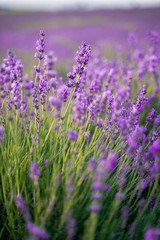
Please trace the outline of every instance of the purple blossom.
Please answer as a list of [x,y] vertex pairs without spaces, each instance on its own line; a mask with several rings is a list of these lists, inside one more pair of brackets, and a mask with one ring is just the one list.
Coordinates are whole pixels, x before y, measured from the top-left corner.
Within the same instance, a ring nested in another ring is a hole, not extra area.
[[158,69],[158,60],[157,56],[153,54],[153,56],[152,54],[149,58],[149,62],[148,71],[151,73],[157,73]]
[[69,79],[68,87],[71,87],[77,83],[78,83],[78,79],[76,79],[76,76],[80,76],[77,78],[79,78],[85,73],[86,69],[87,68],[85,68],[89,61],[89,59],[91,56],[91,51],[90,46],[89,46],[84,43],[83,44],[79,46],[79,51],[77,51],[77,54],[75,58],[77,62],[77,65],[74,65],[72,69],[72,72],[69,72],[67,76]]
[[123,205],[122,212],[122,216],[123,218],[122,223],[122,227],[125,228],[129,215],[129,208],[126,204],[124,207]]
[[121,173],[117,174],[117,181],[119,188],[123,188],[125,183],[126,183],[127,177],[126,177],[128,170],[127,169],[127,165],[124,163],[121,168],[120,171],[120,172]]
[[[23,73],[22,68],[23,70],[23,66],[21,62],[21,61],[16,59],[15,62],[14,68],[11,71],[11,89],[10,87],[11,96],[9,97],[8,96],[8,101],[9,105],[11,102],[14,106],[16,110],[19,110],[21,105],[21,84],[20,84],[22,80]],[[10,98],[11,97],[11,100]]]
[[45,166],[48,162],[48,160],[46,158],[44,161]]
[[119,155],[112,153],[114,152],[110,152],[107,159],[106,163],[107,169],[109,172],[112,172],[115,168],[117,164],[118,156]]
[[141,90],[139,96],[138,96],[136,104],[133,104],[131,108],[131,113],[132,113],[135,118],[137,114],[137,117],[143,109],[143,105],[147,103],[148,102],[148,98],[146,96],[146,90],[145,85],[144,85]]
[[35,67],[35,71],[39,73],[40,72],[44,69],[43,68],[39,66],[35,66],[34,69]]
[[57,61],[57,57],[56,59],[54,52],[49,52],[49,53],[45,55],[44,60],[44,75],[50,78],[55,78],[57,76],[57,72],[55,71],[54,66]]
[[[103,157],[98,159],[98,162],[97,167],[95,163],[96,170],[95,168],[94,173],[95,171],[94,181],[92,185],[91,184],[92,193],[91,197],[92,201],[90,207],[90,211],[97,213],[101,210],[102,206],[100,202],[100,201],[102,197],[102,193],[103,191],[107,191],[109,188],[108,184],[105,184],[104,181],[107,174],[108,168],[107,170],[106,160],[104,160],[106,156],[105,156],[103,160]],[[93,160],[95,160],[94,157]],[[107,153],[108,155],[108,152]]]
[[146,118],[146,121],[151,122],[153,122],[157,115],[157,111],[156,110],[152,108],[152,111],[150,112]]
[[154,121],[154,126],[156,126],[160,125],[160,115],[157,115],[157,116]]
[[159,39],[158,40],[159,36],[158,32],[152,31],[149,33],[149,36],[150,44],[157,44]]
[[32,235],[35,237],[37,237],[41,239],[48,239],[49,237],[49,236],[48,232],[44,229],[36,225],[31,222],[27,223],[26,226],[27,229],[30,233]]
[[96,180],[92,185],[92,189],[96,191],[102,191],[103,189],[103,185],[101,181],[100,180]]
[[72,193],[74,189],[73,182],[73,178],[71,177],[70,176],[67,180],[66,188],[67,194],[67,200],[70,200]]
[[13,119],[11,115],[8,117],[8,121],[12,121]]
[[78,132],[75,130],[69,130],[67,134],[67,137],[73,141],[76,141],[78,136]]
[[45,76],[41,75],[40,77],[39,84],[39,94],[40,102],[43,106],[46,102],[47,88],[47,81]]
[[39,98],[38,94],[39,96],[38,92],[38,88],[35,86],[32,91],[33,97],[33,107],[38,110],[39,108]]
[[98,119],[95,124],[95,125],[100,127],[100,129],[103,125],[103,121],[104,123],[103,119]]
[[122,214],[124,219],[127,219],[129,215],[129,208],[126,204],[122,209]]
[[73,215],[71,210],[69,210],[67,214],[67,225],[66,223],[67,227],[67,235],[70,237],[74,237],[76,234],[76,220],[72,218],[74,217],[71,215]]
[[154,158],[159,160],[160,162],[160,140],[156,140],[149,148],[149,152],[153,155]]
[[63,103],[61,98],[59,97],[53,97],[51,96],[48,98],[48,102],[51,104],[55,107],[56,107],[57,110],[60,111],[62,106],[62,102]]
[[40,37],[39,41],[38,39],[36,43],[37,47],[36,48],[37,52],[35,53],[35,57],[39,59],[40,60],[42,60],[44,57],[45,47],[45,43],[46,43],[44,39],[45,34],[44,33],[42,29],[40,32]]
[[[96,192],[92,194],[91,197],[92,200],[99,200],[103,197],[102,196],[99,192]],[[94,190],[102,190],[100,189],[104,190],[101,188],[99,188],[95,189],[93,185],[92,184],[92,187]]]
[[119,201],[122,201],[124,199],[125,195],[125,193],[123,193],[117,192],[115,196]]
[[137,148],[140,147],[141,142],[145,140],[146,138],[145,132],[147,131],[147,128],[146,128],[142,126],[139,127],[138,125],[135,130],[131,135],[128,140],[128,146],[129,144],[128,152],[132,154],[134,154]]
[[0,125],[0,143],[2,141],[4,133],[4,127]]
[[25,201],[22,195],[18,195],[20,196],[14,196],[14,199],[17,207],[17,209],[18,207],[21,212],[23,216],[24,220],[28,222],[29,221],[31,217],[28,209],[26,206]]
[[41,173],[36,162],[32,162],[30,169],[29,177],[32,179],[33,179],[35,186],[38,186],[39,182],[38,184],[39,178],[39,177]]
[[159,240],[160,233],[160,229],[152,228],[150,228],[146,231],[145,236],[145,240]]
[[102,205],[100,204],[91,204],[90,209],[91,212],[97,213],[102,209]]

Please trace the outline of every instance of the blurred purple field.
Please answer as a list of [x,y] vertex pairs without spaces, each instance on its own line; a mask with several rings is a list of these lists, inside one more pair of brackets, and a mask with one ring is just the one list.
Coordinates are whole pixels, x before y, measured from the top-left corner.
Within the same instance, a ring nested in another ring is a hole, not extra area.
[[155,9],[141,9],[119,10],[101,10],[83,11],[85,10],[50,12],[29,12],[7,11],[0,11],[0,59],[4,58],[8,49],[10,49],[24,60],[24,64],[27,64],[28,60],[32,61],[35,48],[35,43],[40,29],[44,30],[46,34],[47,47],[47,51],[53,50],[58,57],[60,59],[64,61],[73,59],[73,54],[78,45],[83,41],[91,45],[92,49],[97,46],[107,46],[108,54],[114,49],[117,50],[117,48],[121,46],[125,48],[127,43],[127,37],[129,32],[135,32],[140,40],[144,42],[147,38],[148,32],[152,30],[160,32],[160,8]]

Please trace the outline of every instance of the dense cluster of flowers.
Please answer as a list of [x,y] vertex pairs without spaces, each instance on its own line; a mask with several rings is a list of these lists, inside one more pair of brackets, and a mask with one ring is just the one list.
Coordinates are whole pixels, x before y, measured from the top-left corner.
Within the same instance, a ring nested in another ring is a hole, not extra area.
[[135,33],[129,34],[127,54],[126,59],[109,60],[102,57],[98,50],[91,56],[91,48],[83,42],[75,56],[76,64],[68,74],[66,79],[59,76],[54,67],[57,60],[53,52],[45,53],[45,33],[40,30],[40,38],[37,42],[35,58],[39,59],[31,77],[24,75],[22,62],[10,51],[0,67],[0,127],[1,189],[0,193],[2,214],[7,215],[8,228],[4,226],[3,238],[7,239],[8,233],[14,239],[21,239],[28,234],[29,239],[85,239],[89,240],[100,239],[139,239],[151,240],[158,239],[160,235],[160,226],[159,219],[160,209],[159,184],[160,162],[160,113],[159,109],[160,93],[160,80],[159,76],[160,56],[158,48],[159,38],[157,32],[151,32],[149,36],[149,47],[140,47]]

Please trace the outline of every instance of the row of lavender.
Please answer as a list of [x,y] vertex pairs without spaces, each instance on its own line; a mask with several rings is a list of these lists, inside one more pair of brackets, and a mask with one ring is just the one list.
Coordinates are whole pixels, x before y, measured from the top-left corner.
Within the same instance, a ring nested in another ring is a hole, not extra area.
[[66,79],[59,77],[54,67],[57,60],[53,52],[45,54],[45,36],[42,30],[37,44],[35,56],[38,62],[34,69],[32,79],[23,74],[23,66],[21,61],[9,51],[0,68],[0,161],[1,187],[0,191],[1,217],[0,223],[1,227],[0,235],[1,239],[66,239],[85,239],[89,240],[98,239],[134,239],[157,240],[160,235],[160,224],[159,220],[160,208],[159,180],[160,162],[160,118],[159,109],[160,91],[159,68],[160,63],[159,44],[159,35],[155,32],[149,33],[149,46],[140,46],[134,33],[129,34],[127,56],[122,55],[116,60],[108,60],[103,58],[98,50],[91,55],[91,48],[83,42],[76,54],[76,64],[68,74]]
[[0,44],[0,58],[4,57],[8,48],[13,50],[22,57],[25,64],[31,66],[28,62],[28,58],[32,62],[32,57],[35,46],[34,45],[39,29],[41,28],[45,29],[47,45],[47,49],[56,51],[56,55],[60,58],[73,60],[73,52],[81,41],[85,41],[92,46],[92,50],[96,45],[104,45],[101,43],[106,42],[112,48],[117,48],[121,43],[122,49],[127,43],[127,36],[129,31],[135,31],[139,39],[146,42],[146,34],[152,29],[159,32],[160,28],[159,24],[160,18],[160,8],[149,9],[127,9],[129,10],[122,9],[106,10],[108,9],[100,10],[86,10],[45,12],[33,12],[11,11],[4,11],[0,10],[0,31],[1,35]]

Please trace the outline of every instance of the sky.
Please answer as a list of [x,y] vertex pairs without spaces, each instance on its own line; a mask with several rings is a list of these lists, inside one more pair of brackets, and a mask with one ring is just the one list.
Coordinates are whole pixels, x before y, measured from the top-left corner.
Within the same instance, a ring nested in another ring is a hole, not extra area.
[[91,8],[98,7],[104,7],[102,6],[109,7],[141,7],[160,6],[160,0],[0,0],[0,7],[6,7],[18,9],[18,8],[35,9],[46,9],[51,10],[61,8],[83,7]]

